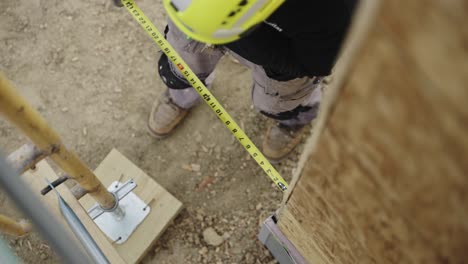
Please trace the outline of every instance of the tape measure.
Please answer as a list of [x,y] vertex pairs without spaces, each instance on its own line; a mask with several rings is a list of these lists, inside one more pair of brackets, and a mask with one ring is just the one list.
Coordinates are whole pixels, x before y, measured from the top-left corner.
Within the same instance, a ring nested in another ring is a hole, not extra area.
[[268,176],[281,191],[287,191],[288,185],[286,182],[272,165],[252,142],[240,127],[227,112],[213,95],[199,79],[177,53],[174,49],[134,2],[133,0],[121,0],[122,3],[140,25],[174,64],[192,86],[213,111],[216,115],[231,132],[240,143],[265,172]]

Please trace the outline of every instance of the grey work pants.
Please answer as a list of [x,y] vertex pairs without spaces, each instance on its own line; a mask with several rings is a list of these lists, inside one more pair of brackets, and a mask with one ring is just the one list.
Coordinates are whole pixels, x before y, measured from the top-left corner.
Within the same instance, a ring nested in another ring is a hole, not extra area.
[[[214,79],[214,70],[218,62],[227,51],[242,64],[252,70],[253,82],[252,99],[254,107],[265,115],[277,120],[282,124],[288,126],[304,125],[312,121],[317,116],[318,108],[321,97],[321,92],[320,85],[323,78],[319,77],[304,77],[282,82],[269,78],[262,67],[253,63],[230,51],[226,48],[214,48],[208,47],[204,44],[187,38],[172,22],[168,22],[169,30],[166,37],[169,42],[198,77],[209,87]],[[181,107],[187,109],[192,107],[200,102],[199,94],[193,89],[188,84],[185,88],[169,89],[169,93],[173,101]],[[173,64],[169,63],[171,73],[181,80],[186,80],[183,76]],[[161,76],[164,82],[170,87],[165,76]]]

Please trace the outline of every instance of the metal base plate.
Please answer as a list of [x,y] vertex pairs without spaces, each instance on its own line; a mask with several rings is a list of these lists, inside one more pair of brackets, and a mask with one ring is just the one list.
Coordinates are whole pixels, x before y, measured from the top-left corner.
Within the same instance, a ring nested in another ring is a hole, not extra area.
[[[151,208],[135,194],[131,191],[119,201],[119,206],[126,214],[121,218],[119,220],[113,212],[104,212],[93,220],[103,233],[105,233],[115,244],[121,244],[125,242],[135,230],[138,226],[149,215]],[[124,183],[115,181],[111,184],[108,190],[112,192]]]
[[302,256],[292,243],[287,239],[281,231],[276,224],[276,216],[271,216],[265,220],[258,236],[259,240],[265,245],[272,254],[277,261],[281,264],[306,264],[308,263]]

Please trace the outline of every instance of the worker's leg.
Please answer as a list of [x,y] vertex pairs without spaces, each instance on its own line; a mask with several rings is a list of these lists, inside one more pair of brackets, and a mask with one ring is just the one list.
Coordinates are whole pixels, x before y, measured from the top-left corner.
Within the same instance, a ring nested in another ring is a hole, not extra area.
[[317,117],[320,103],[321,95],[320,85],[322,78],[318,77],[312,78],[305,77],[283,82],[279,82],[269,78],[264,74],[263,69],[258,69],[254,71],[254,85],[252,93],[252,97],[254,105],[260,112],[269,117],[277,120],[276,124],[271,124],[268,128],[263,141],[263,151],[266,157],[274,162],[278,162],[288,156],[292,151],[301,141],[303,132],[305,131],[304,127]]
[[[181,122],[188,112],[189,109],[194,106],[200,101],[198,93],[194,90],[172,62],[163,53],[158,62],[158,71],[161,78],[168,88],[154,104],[149,118],[148,127],[151,134],[157,138],[161,138],[168,135]],[[170,21],[165,32],[168,41],[197,76],[208,86],[213,79],[213,72],[216,65],[219,60],[223,55],[221,50],[208,47],[204,44],[189,39]]]
[[310,123],[317,116],[321,98],[321,85],[322,77],[315,77],[311,78],[305,77],[282,82],[269,78],[261,66],[252,63],[234,54],[232,54],[241,63],[252,69],[254,83],[252,93],[252,100],[255,107],[263,114],[277,121],[276,124],[269,127],[264,139],[263,150],[266,157],[273,161],[279,161],[288,155],[300,142],[304,126]]
[[253,72],[254,80],[254,85],[252,93],[252,99],[255,107],[263,114],[278,121],[279,124],[290,127],[299,126],[303,126],[309,123],[316,118],[321,98],[321,91],[320,86],[322,78],[318,77],[311,78],[305,77],[283,82],[277,81],[269,78],[260,70]]

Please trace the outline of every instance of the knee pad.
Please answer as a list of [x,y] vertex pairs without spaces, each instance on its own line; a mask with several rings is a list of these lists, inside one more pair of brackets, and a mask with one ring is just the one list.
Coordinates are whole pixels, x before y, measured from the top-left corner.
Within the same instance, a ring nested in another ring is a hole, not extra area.
[[268,117],[279,121],[283,121],[292,119],[297,118],[300,113],[309,111],[313,109],[318,111],[318,104],[311,106],[303,106],[301,105],[297,107],[292,110],[278,113],[269,113],[264,111],[260,111],[260,113]]
[[158,71],[161,78],[168,88],[173,89],[184,89],[189,88],[192,86],[183,78],[181,78],[173,72],[173,71],[170,64],[171,63],[168,58],[165,54],[162,54],[158,62]]

